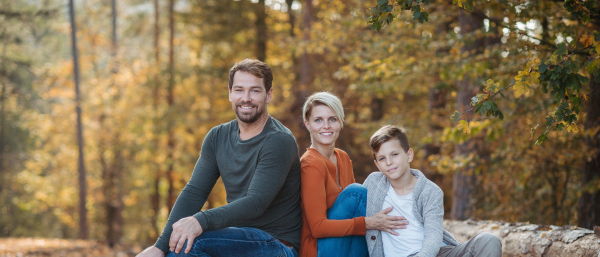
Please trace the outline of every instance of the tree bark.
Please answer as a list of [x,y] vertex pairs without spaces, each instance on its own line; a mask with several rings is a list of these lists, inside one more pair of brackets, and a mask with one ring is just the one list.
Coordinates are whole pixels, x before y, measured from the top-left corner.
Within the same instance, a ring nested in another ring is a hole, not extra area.
[[[155,21],[154,26],[154,44],[155,66],[155,73],[153,93],[153,107],[155,115],[153,123],[154,123],[154,147],[153,152],[155,156],[158,151],[159,144],[158,135],[160,134],[159,125],[158,110],[160,101],[159,90],[161,84],[160,81],[160,61],[159,38],[160,34],[159,19],[159,0],[154,0],[154,17]],[[160,193],[159,188],[161,177],[161,173],[159,165],[155,161],[155,175],[152,187],[153,192],[150,199],[152,211],[151,216],[151,222],[153,237],[149,238],[155,238],[159,236],[158,220],[158,216],[160,208]]]
[[174,183],[175,181],[173,153],[175,144],[174,133],[172,118],[174,98],[174,89],[175,85],[174,70],[174,36],[175,32],[174,23],[174,0],[169,0],[169,27],[170,31],[169,44],[169,68],[168,66],[169,78],[168,93],[167,97],[168,111],[167,113],[168,117],[168,144],[167,142],[168,150],[167,162],[168,162],[167,176],[169,187],[168,186],[167,206],[170,212],[175,202],[177,196],[175,192],[175,187]]
[[599,87],[600,83],[596,82],[596,77],[592,76],[589,83],[591,92],[586,106],[586,119],[584,125],[585,132],[589,132],[596,131],[592,134],[586,134],[585,138],[585,142],[589,156],[586,158],[581,177],[581,187],[583,191],[578,201],[577,211],[578,218],[577,222],[578,226],[591,229],[594,226],[600,226],[600,189],[593,186],[593,182],[600,179],[600,131],[596,130],[600,125],[600,89]]
[[256,27],[256,55],[255,53],[257,59],[264,62],[267,56],[266,52],[267,34],[266,16],[267,17],[266,11],[265,0],[259,0],[255,7],[255,14],[257,18],[255,23]]
[[[463,220],[471,216],[472,194],[475,184],[475,176],[472,168],[464,167],[454,172],[452,184],[452,204],[451,217],[454,219]],[[484,45],[484,38],[476,38],[472,33],[482,29],[483,25],[483,17],[475,12],[468,13],[461,9],[459,15],[460,32],[465,38],[465,45],[461,48],[461,52],[472,55],[481,53]],[[459,112],[463,112],[470,108],[471,98],[477,93],[478,87],[473,83],[474,78],[466,76],[464,79],[457,82],[457,108]],[[455,152],[457,156],[465,156],[476,151],[481,142],[475,142],[479,139],[470,139],[456,147]],[[467,121],[472,119],[472,113],[466,113]]]
[[75,87],[75,98],[77,118],[77,131],[78,153],[78,162],[79,198],[79,239],[86,239],[88,234],[87,221],[86,196],[87,192],[86,179],[86,175],[84,163],[83,140],[82,122],[81,117],[82,113],[81,106],[81,99],[79,85],[79,72],[78,49],[77,49],[75,13],[73,0],[69,0],[69,9],[71,28],[73,64]]

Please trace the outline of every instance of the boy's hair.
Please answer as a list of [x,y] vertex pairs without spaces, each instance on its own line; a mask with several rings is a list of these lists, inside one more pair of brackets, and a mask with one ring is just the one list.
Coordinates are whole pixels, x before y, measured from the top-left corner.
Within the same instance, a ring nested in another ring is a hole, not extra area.
[[237,71],[242,71],[247,72],[259,78],[263,78],[265,90],[268,93],[272,86],[273,76],[271,68],[265,63],[261,61],[253,59],[246,59],[237,63],[230,69],[229,76],[229,82],[228,86],[230,91],[232,89],[234,76]]
[[303,109],[303,120],[306,121],[309,119],[312,110],[314,106],[323,105],[329,107],[337,116],[341,123],[341,127],[343,128],[344,122],[344,112],[342,104],[340,99],[336,96],[331,93],[327,92],[317,92],[308,97],[304,104]]
[[374,158],[376,154],[380,149],[381,145],[391,140],[395,139],[399,141],[401,146],[406,153],[410,148],[409,142],[404,128],[393,125],[386,125],[381,128],[374,133],[370,139],[369,144],[373,154]]

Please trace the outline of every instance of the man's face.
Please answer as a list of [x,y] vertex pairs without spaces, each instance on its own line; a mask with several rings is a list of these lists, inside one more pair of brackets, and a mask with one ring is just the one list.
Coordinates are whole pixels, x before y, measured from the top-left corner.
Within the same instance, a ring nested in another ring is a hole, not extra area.
[[267,104],[270,103],[272,96],[272,88],[267,92],[264,86],[264,79],[255,76],[250,73],[242,71],[237,71],[234,76],[232,87],[229,92],[229,101],[230,101],[238,119],[243,122],[251,124],[258,120],[262,116],[267,114]]

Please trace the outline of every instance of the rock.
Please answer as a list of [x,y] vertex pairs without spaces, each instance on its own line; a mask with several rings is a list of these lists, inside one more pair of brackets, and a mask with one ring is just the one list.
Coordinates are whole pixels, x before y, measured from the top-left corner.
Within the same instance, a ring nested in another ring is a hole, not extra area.
[[585,229],[572,226],[547,226],[524,223],[509,223],[498,221],[476,221],[472,220],[464,221],[456,221],[444,220],[444,228],[450,232],[459,242],[464,242],[482,232],[487,232],[498,236],[502,243],[503,252],[503,256],[512,256],[519,257],[523,256],[548,257],[556,256],[579,257],[600,257],[600,241],[592,230]]

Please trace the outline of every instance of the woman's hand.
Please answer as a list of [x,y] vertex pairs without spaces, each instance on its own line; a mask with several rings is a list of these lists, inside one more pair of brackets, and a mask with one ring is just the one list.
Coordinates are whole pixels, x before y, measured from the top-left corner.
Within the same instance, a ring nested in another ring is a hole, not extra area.
[[400,216],[395,216],[387,215],[387,213],[391,212],[393,207],[389,207],[378,212],[374,215],[370,217],[365,217],[366,229],[374,229],[387,232],[393,235],[400,235],[392,230],[394,229],[405,229],[408,222],[404,217]]

